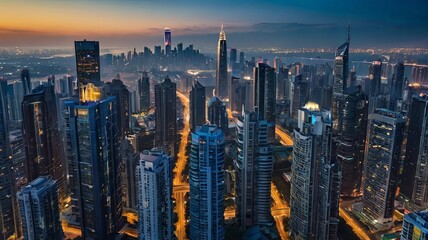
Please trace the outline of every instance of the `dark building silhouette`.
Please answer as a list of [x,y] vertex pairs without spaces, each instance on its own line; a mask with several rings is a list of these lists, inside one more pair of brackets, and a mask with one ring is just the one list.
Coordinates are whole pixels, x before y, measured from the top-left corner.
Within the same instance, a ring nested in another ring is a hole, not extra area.
[[309,100],[309,84],[307,81],[303,81],[302,79],[302,75],[300,74],[296,76],[295,77],[292,90],[291,109],[291,116],[295,119],[299,118],[298,117],[298,110],[299,108],[304,106]]
[[361,87],[350,87],[344,91],[341,101],[342,103],[339,110],[342,113],[339,115],[341,124],[340,128],[341,130],[336,140],[337,154],[337,160],[341,167],[342,172],[341,195],[343,196],[354,197],[360,195],[364,157],[367,124],[368,118],[368,103],[367,96],[362,93]]
[[118,132],[120,140],[124,139],[126,135],[130,133],[130,94],[127,88],[119,78],[118,76],[117,78],[113,79],[111,83],[106,83],[109,87],[109,96],[116,96],[117,114],[117,118],[118,116],[117,122]]
[[259,63],[257,67],[254,68],[254,106],[260,120],[266,120],[267,122],[275,124],[275,118],[276,96],[276,84],[275,69],[264,63]]
[[191,130],[192,132],[196,131],[196,127],[201,126],[206,123],[206,106],[205,87],[197,81],[195,81],[192,86],[192,90],[190,92],[190,120]]
[[227,50],[226,35],[224,31],[222,25],[221,30],[219,37],[217,52],[217,59],[216,80],[216,89],[215,87],[216,95],[221,99],[229,98],[228,97],[228,86],[229,86],[228,82],[227,71],[228,71],[227,66]]
[[369,76],[371,80],[369,96],[372,97],[376,97],[381,94],[381,80],[382,66],[382,62],[379,60],[375,61],[374,61],[372,66],[372,74],[369,75]]
[[233,49],[230,49],[230,66],[233,66],[233,63],[234,65],[237,61],[237,50],[235,48],[231,48]]
[[33,90],[31,94],[26,95],[22,103],[23,123],[22,127],[26,157],[26,165],[28,181],[32,181],[41,176],[46,176],[51,175],[57,181],[60,199],[63,199],[66,194],[66,171],[64,155],[58,125],[58,119],[56,99],[54,90],[54,86],[48,83],[47,85],[41,85]]
[[215,95],[208,103],[208,121],[209,121],[211,125],[215,125],[219,128],[222,129],[223,133],[227,133],[228,127],[228,118],[225,104],[217,97]]
[[86,41],[86,39],[83,41],[75,41],[75,53],[76,59],[77,79],[78,87],[82,83],[84,84],[88,82],[97,82],[101,81],[100,72],[100,58],[99,41]]
[[403,175],[402,174],[400,193],[402,195],[409,201],[409,205],[404,207],[414,210],[426,209],[428,206],[428,195],[427,170],[426,171],[428,148],[427,146],[428,142],[428,135],[427,131],[428,127],[428,96],[418,97],[414,96],[412,100],[409,115],[409,120],[408,135],[406,151],[404,162]]
[[138,89],[140,105],[140,111],[147,111],[150,107],[150,80],[146,71],[143,71],[138,81]]
[[0,79],[0,151],[0,167],[1,171],[0,178],[0,226],[2,226],[2,231],[0,231],[0,239],[7,239],[13,235],[15,231],[13,211],[11,181],[11,162],[9,158],[10,154],[9,131],[8,127],[9,119],[8,115],[7,90],[7,81]]
[[31,82],[30,73],[28,69],[25,68],[21,70],[21,79],[23,86],[23,91],[24,95],[25,95],[31,92],[32,88],[31,87]]
[[404,85],[404,64],[401,62],[394,66],[394,71],[392,79],[392,88],[390,94],[389,105],[389,109],[395,111],[397,110],[397,101],[403,99]]
[[163,149],[165,153],[167,153],[174,157],[175,153],[175,149],[177,130],[176,98],[176,84],[171,81],[167,76],[162,83],[155,85],[155,120],[156,124],[155,129],[155,146]]

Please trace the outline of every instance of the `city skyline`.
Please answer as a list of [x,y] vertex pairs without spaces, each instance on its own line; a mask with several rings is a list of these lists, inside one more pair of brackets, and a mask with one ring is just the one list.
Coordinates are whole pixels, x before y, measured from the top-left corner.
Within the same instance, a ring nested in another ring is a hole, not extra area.
[[[223,0],[212,2],[197,2],[193,0],[186,0],[179,3],[165,1],[155,2],[143,1],[125,1],[125,5],[115,1],[94,1],[86,3],[82,8],[82,1],[65,1],[60,2],[48,1],[23,1],[2,3],[3,13],[0,17],[0,47],[71,47],[68,42],[78,39],[97,39],[102,42],[104,47],[123,47],[152,45],[163,38],[162,33],[166,27],[171,28],[173,43],[190,42],[213,53],[215,49],[215,39],[222,22],[229,37],[229,46],[245,48],[270,47],[282,48],[319,47],[334,47],[339,39],[345,39],[346,26],[351,23],[353,47],[427,47],[428,43],[424,41],[428,36],[428,32],[422,30],[428,28],[428,14],[418,10],[428,6],[421,1],[412,0],[403,4],[397,0],[385,2],[356,1],[352,0],[345,3],[334,0],[319,2],[314,0],[302,2],[293,0],[284,4],[279,1],[269,1],[260,9],[256,1],[236,1],[232,3]],[[245,12],[241,9],[245,4]],[[398,3],[401,8],[395,8]]]

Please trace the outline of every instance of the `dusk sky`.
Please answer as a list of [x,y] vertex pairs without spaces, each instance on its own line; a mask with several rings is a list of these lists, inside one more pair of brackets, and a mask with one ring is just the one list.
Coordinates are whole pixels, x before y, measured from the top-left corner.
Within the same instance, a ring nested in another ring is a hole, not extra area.
[[273,47],[290,48],[313,47],[334,47],[345,41],[348,22],[352,24],[351,43],[353,47],[428,47],[428,0],[392,0],[388,1],[370,0],[322,0],[244,1],[238,0],[196,1],[192,0],[170,1],[165,0],[155,1],[118,1],[98,0],[86,1],[82,0],[66,1],[16,0],[18,1],[1,1],[0,6],[0,47],[73,47],[72,41],[82,39],[99,40],[102,47],[134,47],[141,48],[145,45],[150,46],[162,44],[163,29],[167,27],[171,28],[173,45],[182,42],[186,45],[193,43],[196,47],[211,51],[215,49],[220,25],[224,23],[229,47],[241,48],[256,47]]

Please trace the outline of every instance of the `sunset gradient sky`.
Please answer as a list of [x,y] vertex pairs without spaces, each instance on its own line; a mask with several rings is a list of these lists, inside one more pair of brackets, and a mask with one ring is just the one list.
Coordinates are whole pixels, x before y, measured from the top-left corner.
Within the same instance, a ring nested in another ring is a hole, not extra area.
[[229,42],[236,47],[280,47],[287,48],[310,47],[334,47],[346,38],[346,25],[350,22],[352,26],[352,41],[355,47],[428,47],[428,2],[424,0],[391,0],[387,1],[359,0],[304,0],[274,0],[270,1],[238,0],[197,1],[193,0],[170,1],[164,0],[124,0],[120,1],[104,0],[16,0],[14,1],[0,1],[0,47],[72,47],[72,40],[85,38],[100,40],[103,47],[128,47],[161,44],[163,28],[168,27],[172,29],[174,45],[180,41],[186,44],[193,43],[201,48],[214,49],[220,25],[224,23]]

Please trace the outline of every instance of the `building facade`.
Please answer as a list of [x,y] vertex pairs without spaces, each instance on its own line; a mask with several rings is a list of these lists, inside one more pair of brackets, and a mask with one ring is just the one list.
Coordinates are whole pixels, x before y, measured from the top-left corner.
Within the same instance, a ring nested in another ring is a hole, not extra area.
[[220,99],[224,100],[229,98],[228,95],[228,90],[230,87],[228,82],[227,53],[226,33],[225,33],[223,29],[223,25],[222,25],[220,34],[219,36],[217,52],[217,57],[216,80],[216,86],[215,88],[216,94]]
[[404,216],[401,234],[400,240],[424,240],[428,239],[428,210],[424,210],[422,211],[409,213]]
[[194,132],[198,126],[200,126],[206,123],[206,106],[205,87],[197,81],[195,81],[190,92],[190,119],[191,131]]

